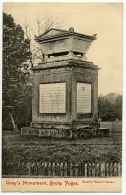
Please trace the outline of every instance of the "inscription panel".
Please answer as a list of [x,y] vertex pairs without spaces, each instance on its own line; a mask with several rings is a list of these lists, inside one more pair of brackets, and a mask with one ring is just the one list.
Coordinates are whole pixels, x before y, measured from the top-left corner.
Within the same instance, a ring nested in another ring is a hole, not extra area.
[[77,113],[91,113],[91,84],[87,83],[81,83],[77,82]]
[[39,113],[65,113],[66,111],[66,84],[65,82],[63,83],[59,83],[43,84],[39,84]]

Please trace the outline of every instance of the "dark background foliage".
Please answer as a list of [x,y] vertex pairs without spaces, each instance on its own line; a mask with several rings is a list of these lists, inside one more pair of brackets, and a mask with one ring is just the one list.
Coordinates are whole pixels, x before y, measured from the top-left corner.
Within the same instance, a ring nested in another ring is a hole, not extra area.
[[31,53],[29,49],[30,45],[29,46],[30,42],[29,40],[24,38],[24,31],[23,31],[21,26],[14,23],[14,20],[12,16],[5,13],[3,13],[3,64],[2,71],[3,69],[2,82],[3,87],[2,92],[2,112],[3,110],[2,119],[3,129],[17,129],[24,125],[27,126],[29,125],[31,118],[31,102],[32,96],[31,98],[32,88],[32,77],[30,69],[30,65]]
[[102,96],[104,95],[100,95],[98,101],[98,114],[100,119],[102,119],[102,121],[113,121],[117,119],[120,120],[122,120],[122,95],[121,95],[114,93],[109,93],[109,94]]

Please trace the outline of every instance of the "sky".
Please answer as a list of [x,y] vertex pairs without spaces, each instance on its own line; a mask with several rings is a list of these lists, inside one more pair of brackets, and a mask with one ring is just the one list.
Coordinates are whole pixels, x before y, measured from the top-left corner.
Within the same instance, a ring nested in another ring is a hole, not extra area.
[[61,2],[57,2],[47,3],[43,2],[31,3],[32,2],[26,3],[21,2],[17,3],[9,2],[8,3],[4,2],[3,5],[3,11],[6,13],[11,14],[14,19],[16,24],[20,24],[23,28],[25,21],[29,21],[32,29],[36,28],[36,17],[40,17],[43,22],[43,18],[51,16],[57,18],[58,22],[62,24],[62,28],[61,29],[65,30],[69,30],[70,27],[73,27],[75,32],[90,35],[97,34],[97,39],[93,42],[86,55],[88,61],[92,62],[100,68],[99,72],[98,83],[98,93],[105,95],[112,92],[117,93],[122,93],[122,89],[123,63],[123,3],[112,2],[110,3],[106,2],[94,3],[89,3],[83,2],[79,3],[73,2],[74,3],[68,2],[65,3]]

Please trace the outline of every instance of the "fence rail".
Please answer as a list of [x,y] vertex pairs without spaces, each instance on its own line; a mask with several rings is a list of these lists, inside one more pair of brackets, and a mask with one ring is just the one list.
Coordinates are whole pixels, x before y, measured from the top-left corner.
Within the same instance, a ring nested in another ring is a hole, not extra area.
[[41,162],[26,162],[28,163],[23,162],[19,162],[14,164],[10,163],[3,164],[2,169],[2,175],[4,176],[2,177],[11,175],[12,176],[17,176],[19,177],[23,175],[24,176],[29,176],[29,177],[33,176],[46,177],[44,176],[51,177],[120,177],[122,174],[122,167],[120,162],[102,162],[98,163],[91,162],[78,164],[65,162],[61,163],[49,162],[43,162],[39,161]]

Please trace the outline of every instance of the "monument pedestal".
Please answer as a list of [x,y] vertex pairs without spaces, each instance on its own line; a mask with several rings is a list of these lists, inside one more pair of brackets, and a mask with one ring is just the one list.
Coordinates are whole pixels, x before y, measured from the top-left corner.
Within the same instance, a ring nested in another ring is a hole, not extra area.
[[97,95],[98,81],[98,67],[94,65],[90,64],[90,62],[86,62],[71,60],[63,60],[59,62],[52,62],[40,64],[33,69],[33,81],[34,85],[33,92],[33,104],[32,121],[30,126],[32,131],[41,136],[63,137],[67,136],[67,137],[72,135],[71,130],[88,129],[93,123],[97,121],[98,115],[97,116],[98,110],[98,99]]
[[[51,67],[48,67],[48,63],[41,64],[33,69],[33,81],[34,85],[33,90],[33,99],[32,120],[31,127],[35,126],[35,124],[40,124],[40,126],[46,124],[58,123],[65,124],[73,124],[73,122],[95,122],[98,118],[98,67],[94,65],[90,65],[89,66],[90,62],[84,62],[72,60],[64,61],[57,62],[52,62]],[[48,129],[48,124],[47,127]]]

